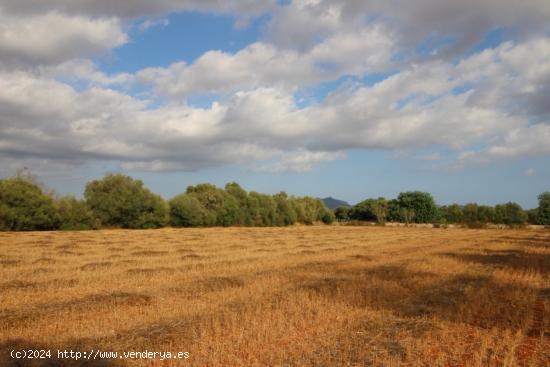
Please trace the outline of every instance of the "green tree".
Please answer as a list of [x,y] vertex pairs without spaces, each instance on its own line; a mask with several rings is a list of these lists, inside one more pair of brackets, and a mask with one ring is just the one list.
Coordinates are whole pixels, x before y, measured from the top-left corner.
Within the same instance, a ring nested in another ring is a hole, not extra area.
[[541,193],[538,197],[538,200],[539,204],[537,210],[537,215],[538,223],[541,224],[546,225],[550,225],[550,192],[543,192],[545,193]]
[[253,225],[252,220],[250,216],[250,210],[249,206],[250,202],[248,194],[241,186],[234,182],[226,184],[225,188],[225,192],[229,195],[235,198],[237,205],[239,209],[237,217],[236,224],[240,225],[249,226]]
[[142,181],[133,179],[128,176],[117,174],[106,175],[103,179],[89,182],[86,186],[84,195],[88,205],[105,226],[128,228],[157,228],[166,225],[169,219],[168,212],[168,205],[160,196],[153,193],[143,185]]
[[43,189],[36,183],[22,177],[7,178],[9,179],[0,180],[0,230],[28,231],[31,230],[48,230],[57,229],[60,224],[60,218],[54,206],[53,199],[44,193]]
[[361,221],[376,221],[376,216],[373,210],[373,206],[375,201],[374,199],[367,199],[355,205],[350,209],[349,215],[351,219]]
[[404,220],[401,208],[397,199],[392,199],[388,201],[388,209],[387,220],[391,222],[403,222]]
[[[410,218],[405,218],[406,223],[408,219],[417,223],[432,223],[436,221],[439,215],[437,205],[436,207],[435,201],[431,194],[426,192],[414,191],[404,192],[400,193],[397,199],[400,207],[403,211],[403,215],[406,215]],[[410,213],[414,213],[411,218]]]
[[444,220],[445,218],[446,223],[462,223],[464,219],[463,209],[460,205],[455,203],[456,204],[450,204],[452,205],[442,207],[441,210]]
[[277,210],[277,225],[282,226],[291,225],[297,222],[297,215],[295,209],[290,202],[288,196],[285,192],[281,192],[272,196],[276,204]]
[[219,225],[222,221],[222,213],[224,206],[224,192],[215,186],[207,183],[203,183],[195,186],[189,186],[186,191],[186,193],[196,198],[200,203],[205,212],[204,225],[209,226]]
[[350,218],[356,220],[371,221],[375,221],[381,224],[385,222],[388,215],[389,207],[388,201],[385,198],[381,197],[377,199],[367,199],[359,203],[351,208],[350,213]]
[[65,230],[77,230],[96,229],[100,227],[100,221],[95,217],[93,212],[84,200],[79,200],[72,196],[66,196],[60,198],[55,201],[55,206],[60,218],[60,229]]
[[505,204],[500,204],[495,206],[495,222],[514,226],[519,225],[524,225],[527,220],[527,215],[520,205],[513,202],[509,202]]
[[333,211],[327,208],[326,207],[320,219],[325,224],[330,224],[334,223],[335,219],[335,216]]
[[534,225],[539,224],[538,209],[539,208],[533,208],[535,209],[530,209],[525,211],[527,215],[527,222]]
[[203,226],[206,213],[196,197],[186,194],[180,194],[173,198],[169,201],[170,213],[170,222],[173,227],[190,227]]
[[337,221],[348,221],[350,218],[349,213],[350,215],[350,208],[346,207],[339,207],[335,209],[334,210],[335,217]]

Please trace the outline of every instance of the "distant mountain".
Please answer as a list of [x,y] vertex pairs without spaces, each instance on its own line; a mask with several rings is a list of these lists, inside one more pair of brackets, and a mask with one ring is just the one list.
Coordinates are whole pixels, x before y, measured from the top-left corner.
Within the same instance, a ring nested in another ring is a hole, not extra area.
[[332,209],[334,209],[340,207],[351,207],[351,205],[345,201],[336,199],[331,197],[329,197],[321,199],[327,208]]

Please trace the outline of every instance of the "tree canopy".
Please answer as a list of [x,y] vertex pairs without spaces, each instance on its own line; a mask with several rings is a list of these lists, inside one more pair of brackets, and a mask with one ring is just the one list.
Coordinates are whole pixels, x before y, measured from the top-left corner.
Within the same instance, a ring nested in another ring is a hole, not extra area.
[[36,183],[22,177],[7,178],[9,179],[0,180],[0,229],[5,230],[23,231],[36,230],[49,230],[58,228],[60,223],[60,217],[54,206],[54,202],[52,198],[44,193],[43,189]]
[[87,203],[91,209],[101,222],[103,226],[111,227],[134,228],[157,228],[166,225],[168,221],[168,207],[164,200],[158,195],[152,193],[149,189],[145,188],[142,181],[133,179],[128,176],[117,174],[113,174],[107,176],[100,180],[96,180],[89,182],[86,186],[84,194]]

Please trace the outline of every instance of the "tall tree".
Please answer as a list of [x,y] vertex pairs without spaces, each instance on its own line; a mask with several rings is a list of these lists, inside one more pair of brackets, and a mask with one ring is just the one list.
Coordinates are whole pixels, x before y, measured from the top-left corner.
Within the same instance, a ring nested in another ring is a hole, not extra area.
[[168,206],[160,196],[153,193],[143,185],[143,181],[135,180],[128,176],[116,174],[106,176],[100,180],[96,180],[89,182],[86,186],[84,195],[89,206],[100,220],[103,225],[108,226],[127,228],[157,228],[166,225],[168,221]]
[[0,230],[26,231],[31,230],[48,230],[57,229],[60,224],[60,220],[59,215],[54,206],[53,200],[50,196],[45,194],[42,189],[38,184],[23,177],[15,177],[1,180],[0,181]]
[[406,210],[408,215],[412,210],[413,214],[413,218],[409,218],[411,222],[413,221],[417,223],[432,223],[436,221],[438,217],[438,209],[432,196],[432,195],[426,192],[414,191],[400,193],[397,199],[401,208]]
[[539,204],[537,210],[537,218],[539,223],[545,225],[550,225],[550,192],[543,192],[545,193],[541,193],[538,197],[538,200]]

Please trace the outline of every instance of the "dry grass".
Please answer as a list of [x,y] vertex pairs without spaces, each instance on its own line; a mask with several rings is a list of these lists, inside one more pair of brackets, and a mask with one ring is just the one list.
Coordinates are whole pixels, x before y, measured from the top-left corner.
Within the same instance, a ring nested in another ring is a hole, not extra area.
[[82,360],[14,361],[8,355],[13,348],[34,348],[119,351],[189,351],[190,359],[179,361],[141,360],[137,359],[89,361],[88,366],[155,365],[222,366],[550,366],[550,232],[542,230],[484,230],[317,226],[281,228],[233,228],[27,233],[0,233],[0,366],[82,365]]

